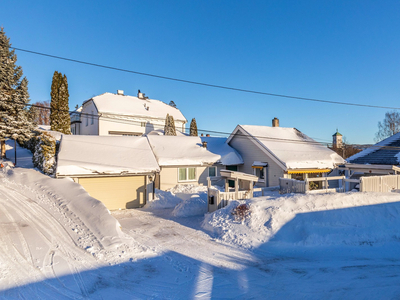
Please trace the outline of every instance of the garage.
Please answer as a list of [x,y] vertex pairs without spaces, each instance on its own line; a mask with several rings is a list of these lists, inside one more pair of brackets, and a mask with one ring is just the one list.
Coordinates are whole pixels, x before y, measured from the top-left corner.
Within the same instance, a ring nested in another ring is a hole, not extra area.
[[138,208],[144,206],[146,203],[145,176],[128,176],[124,177],[103,177],[79,178],[78,183],[82,185],[89,195],[103,202],[106,207],[110,210],[123,209]]

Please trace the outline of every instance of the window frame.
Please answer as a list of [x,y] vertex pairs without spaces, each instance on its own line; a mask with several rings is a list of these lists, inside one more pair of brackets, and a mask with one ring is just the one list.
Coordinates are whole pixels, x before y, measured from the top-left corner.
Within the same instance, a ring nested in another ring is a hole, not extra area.
[[[208,177],[217,177],[217,167],[215,166],[209,166],[208,169]],[[212,169],[212,167],[215,171],[214,175],[215,174],[216,175],[211,176],[210,173],[210,169]]]
[[[178,167],[177,176],[178,182],[193,182],[197,181],[197,168],[195,167]],[[180,180],[180,171],[181,169],[185,169],[185,179]],[[190,174],[189,169],[194,169],[194,179],[188,179]]]

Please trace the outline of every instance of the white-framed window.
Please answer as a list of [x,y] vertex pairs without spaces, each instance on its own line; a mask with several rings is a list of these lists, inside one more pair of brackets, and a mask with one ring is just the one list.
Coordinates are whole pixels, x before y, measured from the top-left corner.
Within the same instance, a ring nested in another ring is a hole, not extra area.
[[208,175],[209,177],[213,177],[217,176],[217,168],[215,166],[212,166],[208,167]]
[[196,168],[194,167],[189,167],[187,168],[178,168],[178,182],[189,181],[196,181]]
[[94,113],[92,110],[91,115],[91,123],[93,126],[94,122]]

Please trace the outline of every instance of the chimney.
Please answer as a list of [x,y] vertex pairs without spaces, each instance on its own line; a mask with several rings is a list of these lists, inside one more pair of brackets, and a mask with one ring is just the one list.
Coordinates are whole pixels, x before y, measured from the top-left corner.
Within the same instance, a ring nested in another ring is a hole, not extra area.
[[207,142],[205,141],[202,142],[202,147],[205,148],[207,148]]
[[138,97],[140,99],[144,99],[144,94],[140,92],[142,91],[138,90],[137,98]]
[[203,133],[202,132],[201,137],[203,137]]
[[206,137],[210,137],[210,134],[206,134]]
[[272,127],[279,127],[279,119],[275,117],[272,121]]
[[122,90],[117,90],[117,95],[124,95],[124,91]]

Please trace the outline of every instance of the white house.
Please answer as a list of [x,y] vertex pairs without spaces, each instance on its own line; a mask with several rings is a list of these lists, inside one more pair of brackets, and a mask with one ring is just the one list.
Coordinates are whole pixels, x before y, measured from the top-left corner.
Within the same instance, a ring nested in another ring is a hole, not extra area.
[[173,187],[178,184],[190,184],[207,185],[207,177],[219,177],[221,169],[232,169],[236,170],[239,165],[243,164],[243,160],[237,152],[226,143],[226,138],[210,137],[174,136],[147,135],[147,137],[160,167],[160,172],[156,179],[156,187],[165,190]]
[[345,163],[344,161],[338,154],[307,136],[295,128],[285,128],[279,127],[279,122],[274,118],[273,127],[266,126],[238,125],[227,140],[228,144],[239,152],[245,164],[239,166],[238,171],[259,176],[258,186],[279,186],[279,177],[303,180],[307,177],[314,177],[325,176],[339,164]]
[[150,199],[154,196],[154,183],[155,174],[160,170],[146,137],[102,136],[85,136],[63,135],[61,140],[57,163],[56,178],[71,178],[76,182],[82,185],[91,196],[103,202],[109,210],[141,207]]
[[173,115],[176,129],[185,132],[185,125],[187,121],[180,110],[161,101],[150,99],[139,91],[137,97],[125,95],[122,90],[118,90],[117,94],[105,93],[94,97],[84,102],[80,112],[80,119],[78,120],[75,111],[71,119],[71,130],[74,134],[85,135],[114,135],[139,136],[150,132],[157,129],[163,129],[165,124],[166,114]]

